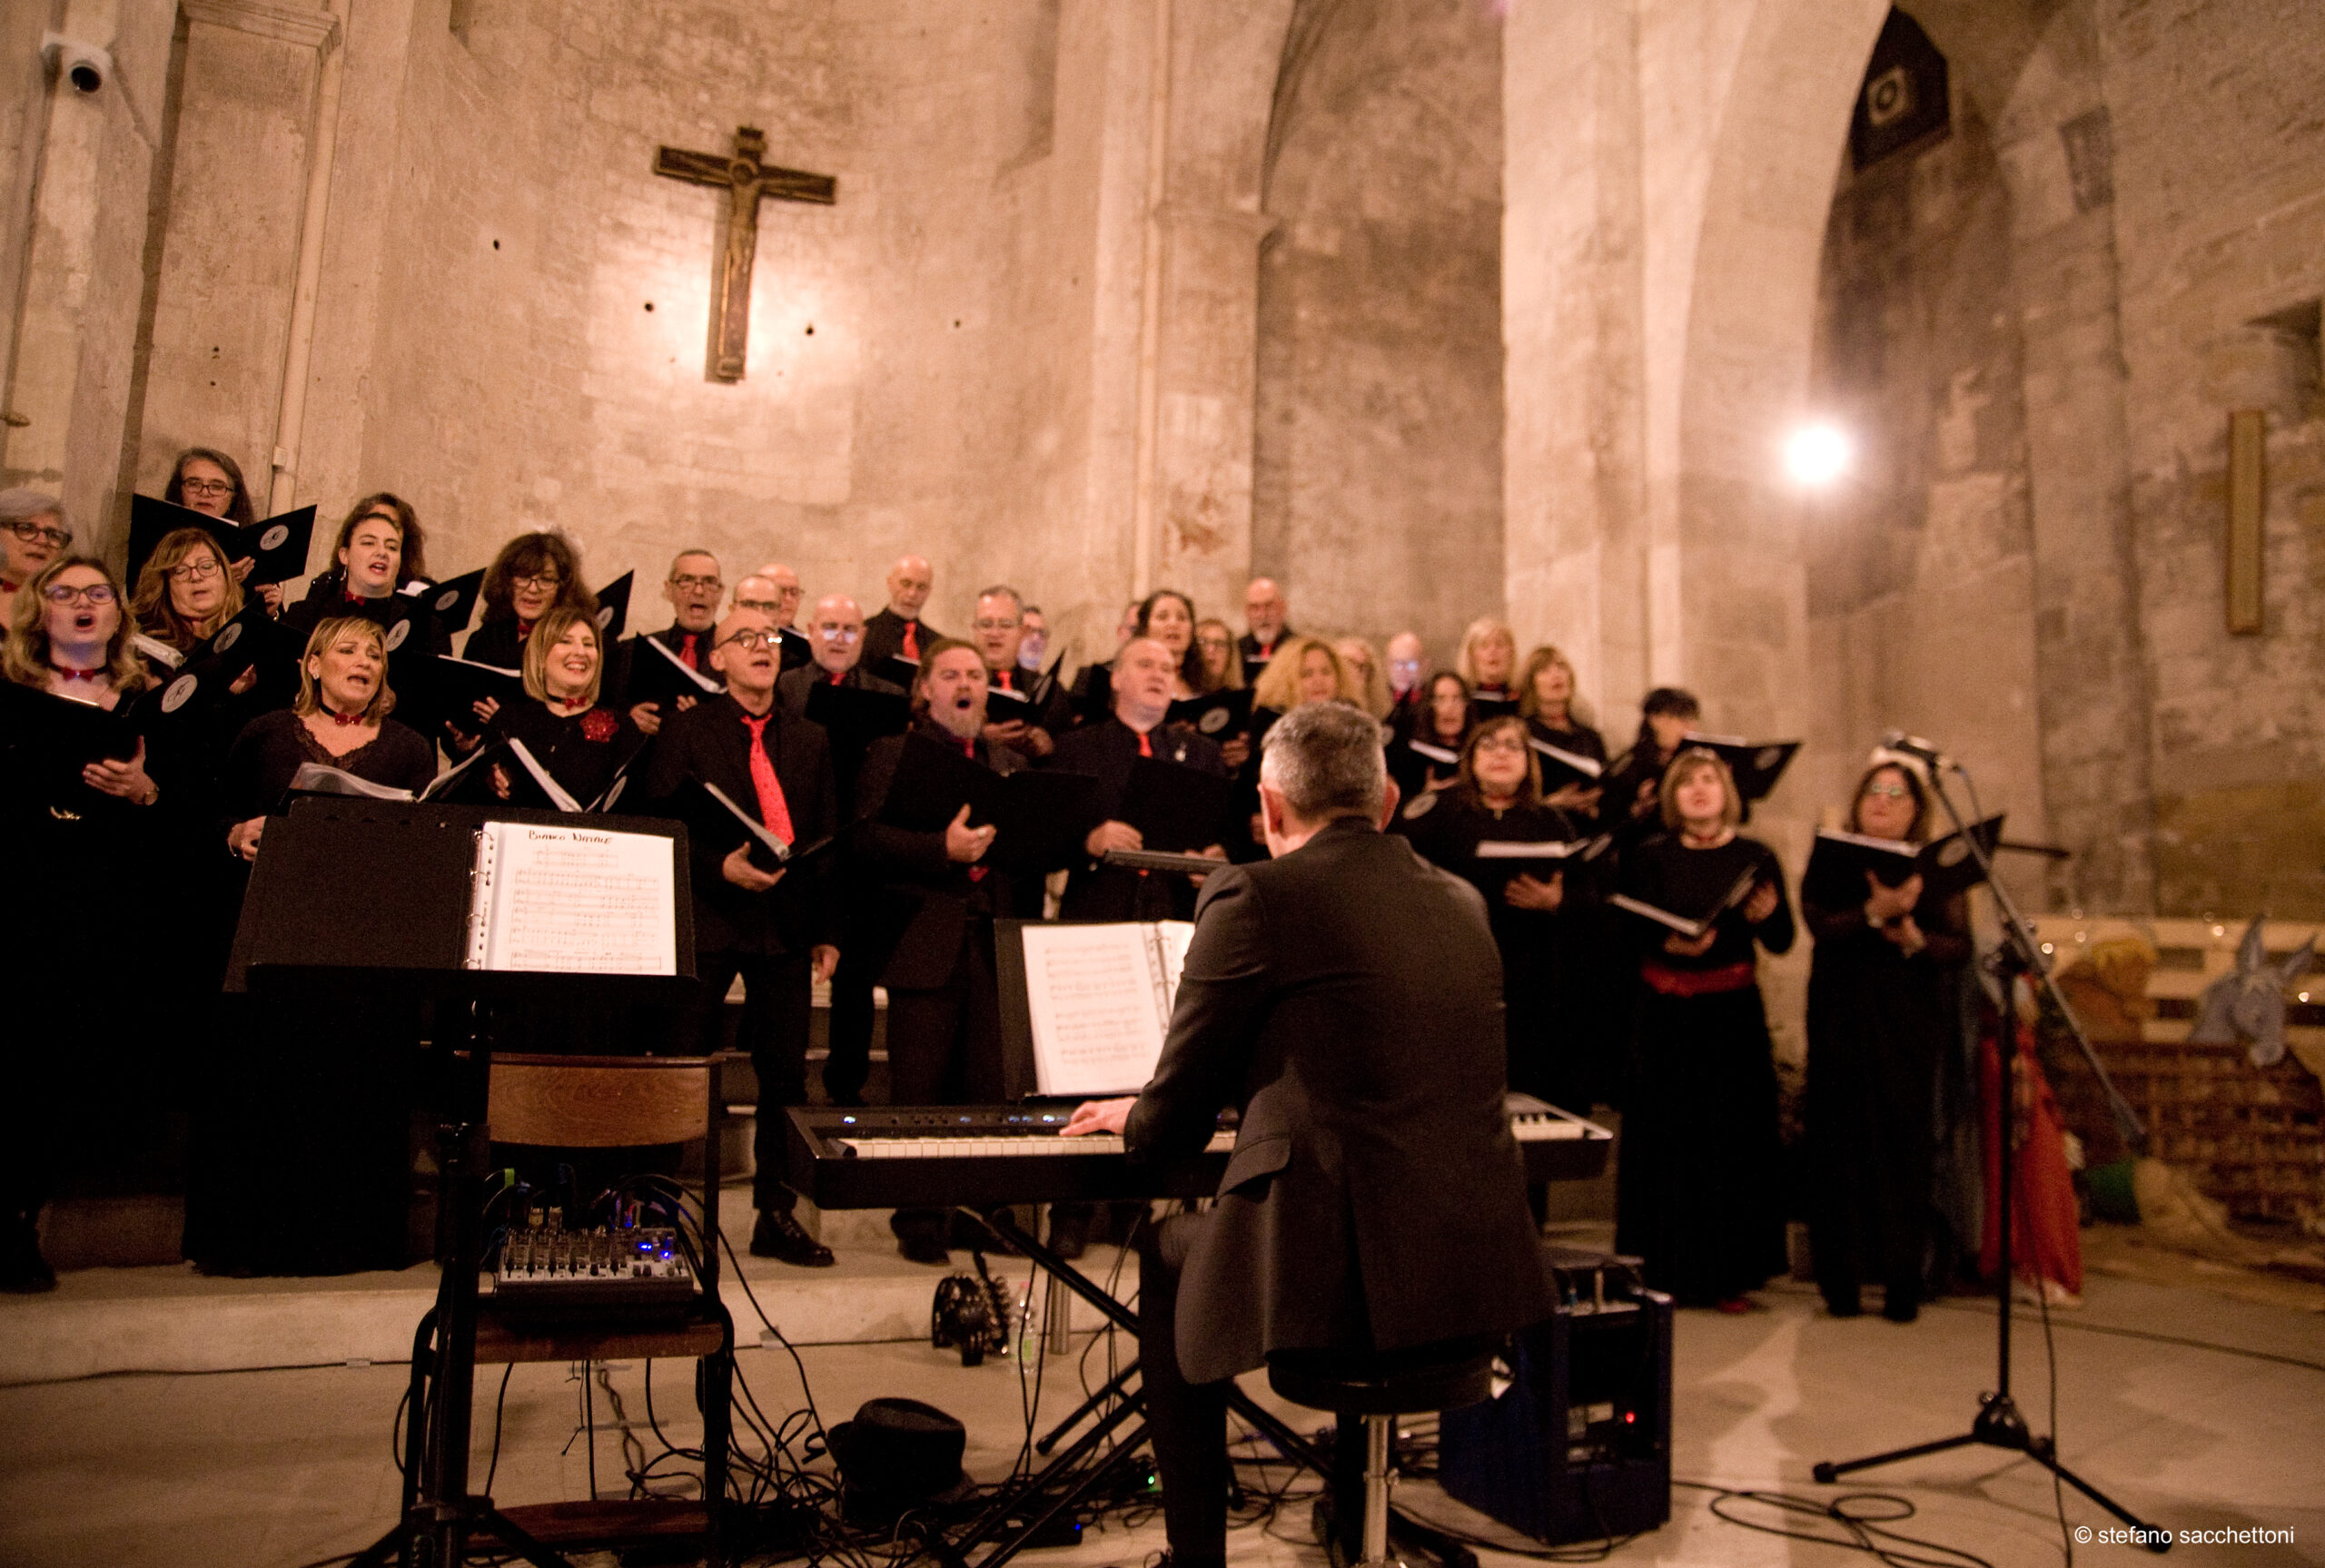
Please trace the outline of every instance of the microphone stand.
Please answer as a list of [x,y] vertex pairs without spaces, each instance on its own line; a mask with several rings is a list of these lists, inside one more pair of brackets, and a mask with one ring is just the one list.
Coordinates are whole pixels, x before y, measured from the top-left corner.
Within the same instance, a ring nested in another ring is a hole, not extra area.
[[1994,873],[1993,855],[1968,825],[1949,792],[1939,759],[1929,757],[1932,788],[1957,833],[1973,854],[1993,895],[2003,930],[2003,942],[1984,962],[2000,987],[1998,1110],[1999,1167],[1996,1378],[1994,1391],[1980,1394],[1978,1414],[1968,1432],[1846,1461],[1817,1463],[1812,1473],[1816,1483],[1829,1484],[1848,1474],[1976,1444],[2025,1455],[2132,1527],[2135,1540],[2158,1554],[2170,1551],[2172,1533],[2146,1523],[2059,1463],[2053,1436],[2034,1435],[2012,1395],[2011,1363],[2013,1316],[2013,1148],[2015,1115],[2014,1062],[2018,1053],[2014,1002],[2016,982],[2023,976],[2038,983],[2056,1006],[2099,1082],[2127,1142],[2143,1147],[2146,1131],[2102,1065],[2071,1005],[2053,982],[2031,929]]

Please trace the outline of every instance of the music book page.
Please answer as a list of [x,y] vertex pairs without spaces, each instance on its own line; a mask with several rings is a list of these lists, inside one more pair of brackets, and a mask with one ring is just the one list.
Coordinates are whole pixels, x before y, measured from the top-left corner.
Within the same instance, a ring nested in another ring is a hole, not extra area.
[[488,822],[479,832],[467,967],[488,970],[651,975],[676,975],[675,841],[662,836],[574,827]]
[[1022,934],[1037,1090],[1043,1095],[1087,1096],[1133,1093],[1152,1077],[1162,1046],[1192,923],[1174,922],[1027,925]]

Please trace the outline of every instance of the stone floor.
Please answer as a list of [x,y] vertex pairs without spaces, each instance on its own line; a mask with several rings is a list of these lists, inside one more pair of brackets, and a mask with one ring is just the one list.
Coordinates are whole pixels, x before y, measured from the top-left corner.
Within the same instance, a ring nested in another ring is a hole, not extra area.
[[[381,1322],[368,1336],[393,1346],[429,1287],[425,1273],[312,1282],[209,1282],[158,1268],[71,1275],[56,1297],[0,1303],[0,1345],[13,1386],[0,1387],[0,1563],[14,1568],[291,1568],[355,1550],[391,1522],[399,1485],[390,1446],[405,1372],[381,1354],[350,1364],[247,1369],[322,1358],[367,1310]],[[1812,1464],[1961,1430],[1993,1374],[1992,1307],[1967,1299],[1934,1306],[1914,1326],[1826,1317],[1811,1290],[1780,1284],[1749,1317],[1682,1312],[1677,1326],[1674,1475],[1694,1484],[1786,1491],[1822,1501],[1845,1491],[1885,1491],[1912,1503],[1906,1532],[2007,1565],[2063,1560],[2051,1484],[2033,1465],[1992,1450],[1953,1453],[1822,1488],[1808,1476]],[[2102,1489],[2174,1531],[2261,1528],[2292,1533],[2289,1544],[2182,1546],[2176,1555],[2205,1563],[2325,1563],[2325,1317],[2182,1287],[2094,1277],[2081,1311],[2054,1314],[2060,1435],[2066,1461]],[[1025,1430],[1024,1368],[1009,1360],[967,1369],[909,1335],[937,1275],[894,1258],[866,1216],[832,1226],[842,1267],[818,1275],[754,1262],[747,1273],[761,1306],[800,1341],[812,1397],[827,1424],[884,1393],[926,1399],[965,1420],[973,1477],[1005,1474]],[[573,1368],[529,1365],[509,1380],[494,1494],[510,1503],[589,1495],[589,1460]],[[1713,1515],[1711,1491],[1676,1488],[1672,1524],[1614,1551],[1618,1563],[1751,1565],[1843,1561],[1837,1550],[1756,1533]],[[653,1454],[642,1366],[606,1369],[623,1414],[595,1394],[597,1488],[619,1494],[624,1434]],[[1321,1563],[1301,1503],[1232,1538],[1237,1563]],[[1159,1522],[1094,1530],[1079,1548],[1030,1553],[1033,1564],[1146,1563],[1163,1545]],[[777,1420],[806,1402],[790,1356],[753,1346],[737,1361],[757,1407]],[[2017,1390],[2039,1430],[2050,1427],[2042,1326],[2021,1314]],[[1053,1358],[1043,1370],[1040,1415],[1045,1425],[1078,1399],[1081,1375]],[[680,1445],[696,1430],[675,1417],[686,1375],[665,1363],[655,1376],[654,1413]],[[1400,1493],[1415,1512],[1497,1531],[1420,1482]],[[484,1483],[497,1378],[480,1393],[478,1484]],[[1096,1372],[1113,1347],[1086,1326],[1073,1335],[1074,1356]],[[2102,1531],[2113,1521],[2069,1490],[2067,1523]],[[94,1365],[247,1368],[64,1375]],[[74,1329],[103,1321],[108,1349],[94,1360]],[[2097,1543],[2079,1553],[2087,1562],[2131,1561],[2131,1548]],[[729,1292],[747,1344],[758,1321],[747,1298]],[[1726,1505],[1766,1524],[1776,1514]]]

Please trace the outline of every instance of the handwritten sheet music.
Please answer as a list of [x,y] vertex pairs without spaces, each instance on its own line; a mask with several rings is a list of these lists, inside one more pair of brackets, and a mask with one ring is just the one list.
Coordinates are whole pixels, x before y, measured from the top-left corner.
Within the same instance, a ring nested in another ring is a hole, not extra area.
[[658,835],[492,822],[480,831],[469,966],[490,970],[653,975],[677,974],[674,843]]
[[1193,927],[1186,922],[1123,923],[1024,927],[1022,933],[1037,1088],[1046,1095],[1105,1095],[1134,1092],[1152,1077],[1165,1038],[1180,967]]

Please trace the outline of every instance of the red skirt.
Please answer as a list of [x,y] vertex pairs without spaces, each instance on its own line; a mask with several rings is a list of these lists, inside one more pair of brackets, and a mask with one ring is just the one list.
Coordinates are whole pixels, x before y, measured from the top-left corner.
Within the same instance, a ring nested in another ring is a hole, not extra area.
[[[2015,1119],[2018,1137],[2013,1147],[2013,1247],[2016,1276],[2023,1279],[2047,1278],[2079,1295],[2083,1286],[2078,1205],[2065,1153],[2063,1127],[2052,1090],[2036,1060],[2031,1030],[2013,1024],[2018,1055],[2013,1070],[2023,1115]],[[1980,1051],[1984,1129],[1985,1215],[1980,1261],[1981,1273],[1991,1279],[1999,1267],[2000,1221],[2000,1061],[1993,1032],[1983,1036]]]

